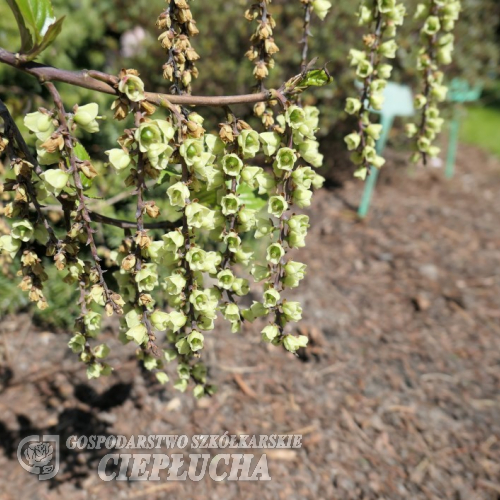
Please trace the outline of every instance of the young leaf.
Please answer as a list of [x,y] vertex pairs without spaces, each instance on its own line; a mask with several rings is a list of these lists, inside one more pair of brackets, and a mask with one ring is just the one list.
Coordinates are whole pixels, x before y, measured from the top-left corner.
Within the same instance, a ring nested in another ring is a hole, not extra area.
[[41,42],[41,43],[32,48],[27,54],[26,52],[25,59],[29,61],[34,59],[50,45],[57,37],[60,33],[62,29],[62,24],[65,18],[64,15],[54,23],[50,25]]
[[239,195],[241,202],[248,208],[252,210],[259,210],[264,207],[267,203],[265,199],[257,194],[257,191],[252,190],[250,187],[244,184],[240,184],[238,187],[237,192]]
[[33,40],[30,32],[27,27],[22,14],[15,0],[6,0],[13,13],[17,22],[21,38],[21,45],[20,52],[25,52],[30,50],[33,46]]
[[17,5],[26,25],[30,31],[34,39],[35,45],[38,45],[42,43],[43,39],[49,28],[56,20],[50,0],[16,0]]

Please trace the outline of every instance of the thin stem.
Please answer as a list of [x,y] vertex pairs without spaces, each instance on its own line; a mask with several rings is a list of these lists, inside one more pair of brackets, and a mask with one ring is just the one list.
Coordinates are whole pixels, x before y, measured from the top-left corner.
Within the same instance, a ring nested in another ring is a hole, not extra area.
[[111,303],[113,310],[117,313],[121,313],[121,308],[115,302],[104,278],[104,274],[100,264],[100,260],[93,235],[94,231],[91,226],[91,219],[86,204],[83,188],[76,163],[76,157],[74,152],[73,139],[66,118],[66,114],[60,94],[51,82],[46,82],[46,86],[51,94],[58,111],[59,120],[64,131],[65,138],[65,148],[70,160],[71,171],[77,193],[79,204],[77,211],[81,213],[87,237],[87,243],[90,247],[92,256],[99,278],[99,284],[102,286],[106,304]]

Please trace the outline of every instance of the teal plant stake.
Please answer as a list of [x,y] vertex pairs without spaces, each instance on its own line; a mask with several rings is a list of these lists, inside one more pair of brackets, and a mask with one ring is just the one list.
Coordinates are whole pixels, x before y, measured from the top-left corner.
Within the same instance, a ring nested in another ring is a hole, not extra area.
[[[378,155],[381,155],[386,145],[390,130],[396,116],[414,116],[413,96],[409,87],[389,81],[384,91],[384,104],[381,111],[370,109],[371,112],[381,114],[382,133],[376,144],[376,151]],[[371,168],[370,174],[367,177],[360,205],[358,211],[359,218],[365,218],[368,212],[373,192],[379,173],[377,168]]]
[[[482,84],[471,87],[466,80],[456,78],[451,81],[448,93],[448,100],[455,103],[459,103],[470,102],[478,100],[482,91]],[[448,149],[445,170],[445,176],[448,178],[452,178],[454,174],[454,169],[458,144],[458,142],[460,123],[459,117],[460,113],[459,108],[456,104],[453,110],[453,116],[450,124]]]

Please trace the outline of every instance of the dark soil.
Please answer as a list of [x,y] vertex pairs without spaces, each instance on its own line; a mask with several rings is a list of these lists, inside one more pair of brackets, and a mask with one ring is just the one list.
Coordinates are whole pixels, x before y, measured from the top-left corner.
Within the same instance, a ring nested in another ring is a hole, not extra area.
[[[6,499],[75,498],[284,499],[422,499],[493,500],[500,496],[500,162],[473,148],[462,147],[455,179],[444,181],[442,169],[406,169],[395,154],[381,177],[369,220],[358,223],[352,210],[360,201],[361,183],[349,181],[342,190],[318,192],[311,213],[312,227],[307,246],[295,256],[309,265],[309,275],[294,295],[303,302],[305,316],[298,329],[310,337],[310,347],[298,357],[259,342],[258,324],[235,336],[221,328],[211,336],[204,355],[219,391],[215,397],[197,402],[191,396],[160,388],[148,373],[139,370],[129,347],[119,348],[112,377],[89,382],[65,346],[68,335],[37,330],[26,315],[1,320],[0,351],[5,362],[0,373],[0,496]],[[268,450],[271,482],[215,482],[207,478],[199,482],[102,482],[97,476],[98,452],[63,454],[61,471],[52,482],[39,482],[19,466],[15,455],[20,438],[35,433],[84,434],[213,434],[224,432],[254,434],[289,433],[304,434],[301,450]],[[111,330],[103,335],[113,342]]]

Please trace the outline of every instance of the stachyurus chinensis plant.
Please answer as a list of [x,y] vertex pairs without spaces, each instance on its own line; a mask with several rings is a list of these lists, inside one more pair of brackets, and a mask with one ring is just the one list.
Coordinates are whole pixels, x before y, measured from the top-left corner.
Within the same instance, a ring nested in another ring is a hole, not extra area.
[[[78,289],[80,313],[69,346],[87,366],[88,378],[109,374],[113,368],[104,361],[110,349],[98,340],[103,315],[120,317],[120,341],[136,346],[137,356],[162,384],[169,381],[163,364],[176,360],[178,377],[173,386],[182,392],[191,386],[196,397],[213,393],[202,358],[204,342],[219,315],[230,323],[233,334],[247,321],[266,316],[268,323],[262,330],[262,339],[293,353],[307,345],[307,337],[290,334],[288,324],[302,319],[302,305],[285,297],[287,289],[298,287],[307,266],[288,257],[289,250],[304,247],[310,218],[298,211],[310,205],[312,194],[325,180],[315,171],[324,163],[316,137],[319,121],[317,107],[301,105],[301,93],[311,87],[327,85],[333,80],[325,67],[317,69],[307,58],[312,15],[324,19],[332,5],[328,0],[300,0],[304,12],[300,71],[275,90],[264,86],[279,49],[273,35],[279,28],[270,9],[271,0],[251,4],[245,14],[252,31],[246,57],[254,64],[255,85],[251,94],[216,97],[191,95],[191,83],[200,76],[195,62],[200,58],[192,41],[199,33],[187,0],[171,0],[157,18],[158,39],[166,54],[161,70],[170,87],[170,95],[147,91],[136,69],[128,69],[115,76],[96,71],[70,72],[32,61],[52,43],[62,29],[63,19],[56,20],[49,0],[8,0],[18,22],[22,45],[18,54],[0,48],[0,61],[36,77],[49,91],[53,106],[32,111],[23,118],[26,128],[36,137],[35,148],[31,149],[2,101],[0,107],[4,128],[0,138],[0,149],[10,166],[0,187],[3,194],[11,194],[3,213],[10,221],[8,233],[0,237],[0,248],[6,256],[20,261],[20,286],[40,309],[49,307],[43,291],[48,277],[44,267],[50,258],[67,285]],[[384,161],[374,150],[381,126],[370,122],[370,111],[382,108],[382,93],[392,68],[388,62],[397,52],[397,30],[407,15],[403,2],[392,0],[362,0],[358,15],[360,24],[367,27],[363,50],[352,48],[349,57],[361,86],[360,97],[347,99],[346,111],[358,117],[358,130],[345,138],[363,179],[371,167],[380,168]],[[422,157],[438,154],[432,143],[442,124],[437,105],[447,94],[438,65],[449,63],[454,40],[451,31],[460,9],[458,0],[426,0],[415,13],[423,21],[418,67],[424,78],[424,92],[416,97],[422,112],[421,125],[408,127]],[[98,168],[79,140],[81,132],[99,134],[101,118],[97,103],[81,103],[67,109],[54,82],[61,82],[116,96],[112,106],[114,121],[129,120],[115,146],[107,151],[107,168]],[[135,210],[124,220],[103,215],[93,208],[88,192],[96,178],[125,173],[124,186],[134,189]],[[96,224],[123,229],[121,243],[103,255],[95,240]],[[204,118],[198,108],[222,107],[226,115],[216,132],[204,130]],[[261,125],[255,129],[238,117],[231,107],[251,103]],[[250,292],[250,280],[263,283],[261,298],[244,308],[240,299]],[[160,207],[166,204],[179,215],[176,223],[163,219]],[[55,225],[47,207],[60,211],[64,228]],[[246,245],[249,238],[264,241],[263,253]],[[162,186],[161,200],[151,195],[151,185]]]

